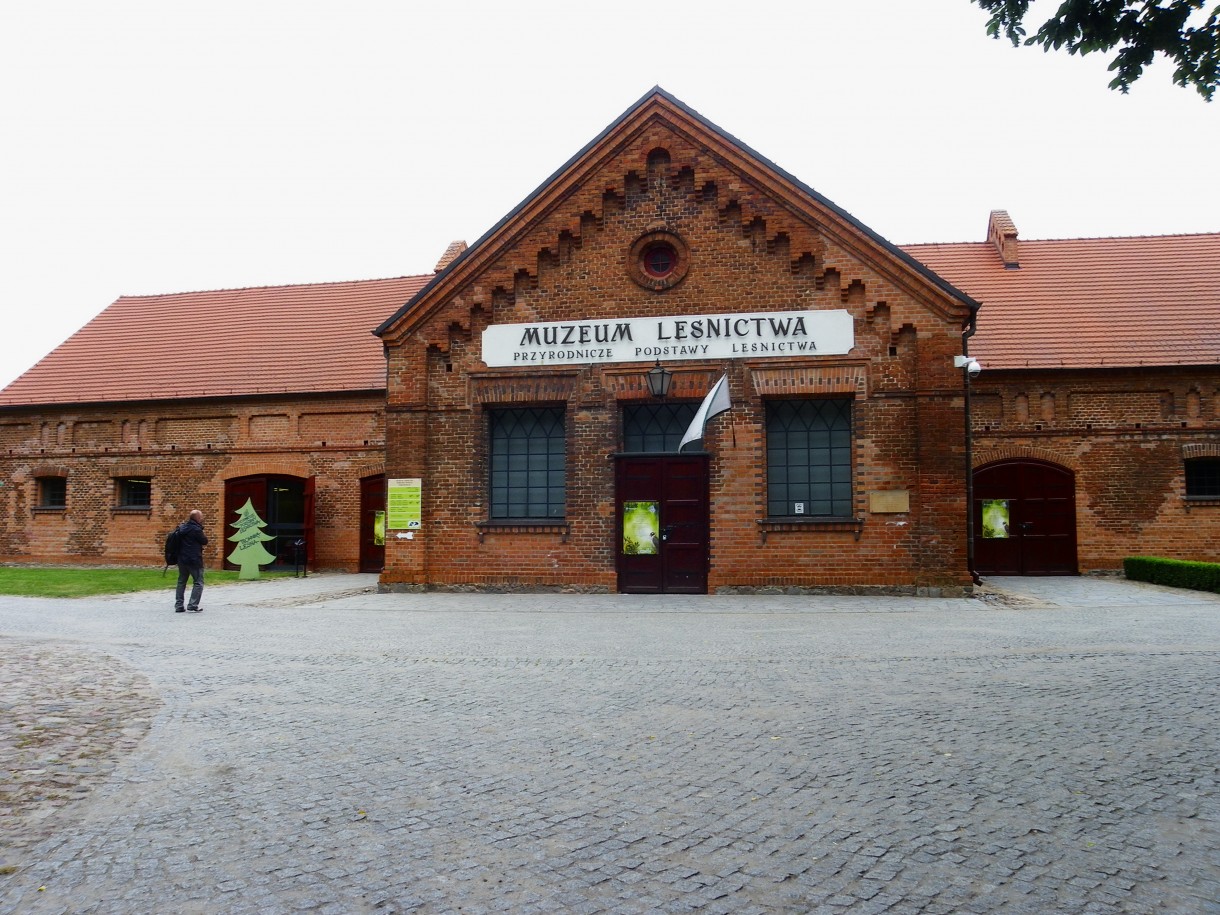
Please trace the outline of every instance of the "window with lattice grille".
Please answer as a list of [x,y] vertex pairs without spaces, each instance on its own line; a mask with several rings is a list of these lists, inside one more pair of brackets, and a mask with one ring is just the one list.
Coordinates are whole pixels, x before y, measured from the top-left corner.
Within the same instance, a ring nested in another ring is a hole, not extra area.
[[827,517],[848,518],[853,516],[852,489],[852,432],[850,399],[820,399],[816,400],[777,400],[767,402],[767,465],[768,513],[770,517]]
[[623,410],[623,448],[625,452],[654,453],[675,453],[697,410],[698,403],[663,403],[659,404],[635,404],[625,406]]
[[490,410],[490,519],[562,519],[565,515],[566,489],[566,450],[564,412],[561,407]]

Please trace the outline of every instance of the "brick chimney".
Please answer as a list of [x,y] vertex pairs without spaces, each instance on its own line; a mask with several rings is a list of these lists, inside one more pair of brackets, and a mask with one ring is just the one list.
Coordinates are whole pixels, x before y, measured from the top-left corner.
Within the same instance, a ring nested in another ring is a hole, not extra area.
[[451,242],[437,263],[434,269],[434,273],[440,273],[463,252],[468,248],[467,243],[463,240],[456,240]]
[[1018,238],[1018,231],[1006,210],[994,210],[990,212],[987,234],[988,241],[994,245],[1007,269],[1019,269]]

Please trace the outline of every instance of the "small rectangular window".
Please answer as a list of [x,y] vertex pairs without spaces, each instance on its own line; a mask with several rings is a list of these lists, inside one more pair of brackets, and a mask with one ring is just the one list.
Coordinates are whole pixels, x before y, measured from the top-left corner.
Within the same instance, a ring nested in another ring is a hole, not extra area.
[[1220,499],[1220,458],[1209,458],[1188,459],[1185,463],[1185,477],[1186,497],[1191,498]]
[[37,479],[38,493],[37,507],[47,509],[62,509],[66,507],[66,477],[43,477]]
[[116,480],[117,493],[117,504],[118,508],[139,509],[146,509],[151,507],[151,480],[138,478],[120,478]]

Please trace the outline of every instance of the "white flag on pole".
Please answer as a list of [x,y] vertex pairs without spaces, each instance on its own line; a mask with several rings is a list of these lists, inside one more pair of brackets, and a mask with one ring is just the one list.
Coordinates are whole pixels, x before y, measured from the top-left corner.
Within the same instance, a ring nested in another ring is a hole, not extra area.
[[730,409],[731,405],[726,373],[717,381],[705,397],[682,438],[678,448],[679,453],[688,443],[701,441],[704,435],[706,423],[715,416]]

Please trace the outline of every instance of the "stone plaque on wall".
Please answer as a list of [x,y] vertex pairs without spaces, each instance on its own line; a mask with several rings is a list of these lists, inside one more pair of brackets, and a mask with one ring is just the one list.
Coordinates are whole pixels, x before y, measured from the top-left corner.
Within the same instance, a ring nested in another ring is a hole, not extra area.
[[893,490],[891,491],[874,491],[869,493],[869,511],[876,514],[883,513],[906,513],[910,511],[910,495],[908,490]]

